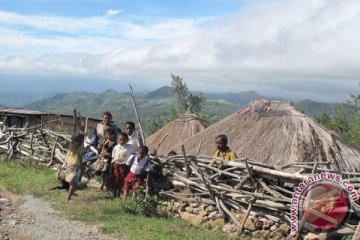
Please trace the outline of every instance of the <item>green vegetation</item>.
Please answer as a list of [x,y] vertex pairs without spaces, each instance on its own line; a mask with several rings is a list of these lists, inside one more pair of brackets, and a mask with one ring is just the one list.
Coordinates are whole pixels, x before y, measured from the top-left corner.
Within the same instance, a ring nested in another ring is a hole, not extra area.
[[337,104],[327,103],[322,103],[314,101],[307,99],[295,103],[295,105],[296,109],[301,112],[302,112],[311,117],[318,116],[322,114],[323,113],[325,113],[332,116],[334,108]]
[[[137,123],[130,96],[126,93],[120,93],[114,90],[108,90],[100,94],[81,92],[73,92],[65,94],[57,94],[51,98],[40,100],[24,106],[27,109],[42,110],[52,112],[72,115],[74,108],[80,112],[82,116],[88,116],[101,119],[103,111],[108,110],[113,114],[113,118],[120,128],[123,128],[125,122],[130,121]],[[136,101],[146,137],[147,137],[166,124],[185,112],[186,109],[179,107],[176,99],[171,92],[171,87],[165,87],[140,97],[136,97]],[[213,123],[231,114],[240,109],[240,105],[221,99],[217,100],[210,100],[203,103],[200,116],[211,123]]]
[[323,112],[320,116],[316,117],[316,120],[327,128],[332,130],[345,140],[346,143],[359,150],[360,150],[360,95],[359,94],[355,95],[350,95],[352,100],[345,103],[339,104],[335,106],[333,115]]
[[[136,101],[146,138],[166,124],[185,112],[186,108],[190,104],[197,105],[196,101],[199,100],[199,106],[201,109],[194,108],[193,110],[197,111],[201,118],[212,124],[235,112],[255,98],[266,98],[253,91],[234,93],[212,94],[204,92],[204,96],[199,93],[196,95],[189,91],[182,78],[174,75],[171,76],[175,79],[172,87],[165,86],[148,93],[135,93]],[[24,106],[25,109],[29,109],[73,115],[73,108],[77,109],[83,116],[88,116],[101,119],[103,111],[108,110],[112,112],[114,120],[121,129],[126,121],[133,121],[137,123],[132,104],[131,99],[128,93],[121,93],[114,90],[107,90],[100,94],[84,92],[59,93],[50,98],[36,101]],[[334,104],[320,103],[309,100],[305,100],[294,104],[298,110],[312,117],[317,116],[324,112],[331,116]],[[174,94],[174,88],[178,88],[178,93],[184,94],[177,97]],[[179,104],[181,96],[185,101],[185,106]],[[194,98],[195,101],[189,100],[195,96],[200,98]]]
[[192,110],[196,112],[200,112],[201,110],[202,105],[205,103],[206,99],[201,93],[198,95],[193,95],[188,89],[185,82],[183,82],[183,78],[182,77],[171,74],[172,82],[172,92],[173,92],[178,103],[182,108],[183,112],[190,108]]
[[[151,199],[147,202],[141,202],[138,200],[133,203],[129,204],[129,200],[125,201],[118,199],[111,199],[108,194],[94,189],[85,189],[77,191],[78,196],[74,197],[73,203],[65,203],[66,193],[64,190],[48,190],[58,184],[55,174],[51,170],[28,163],[24,164],[17,164],[0,161],[0,185],[4,186],[9,190],[18,194],[30,194],[48,201],[57,209],[64,213],[68,218],[94,224],[99,224],[104,232],[118,236],[125,236],[126,239],[145,239],[149,240],[196,239],[226,239],[225,235],[219,232],[211,231],[202,227],[191,226],[190,224],[180,219],[172,217],[147,217],[138,214],[144,214],[144,209],[148,213],[152,213],[156,203],[155,199]],[[134,208],[130,205],[136,204],[135,212],[137,215],[128,212],[134,212]]]

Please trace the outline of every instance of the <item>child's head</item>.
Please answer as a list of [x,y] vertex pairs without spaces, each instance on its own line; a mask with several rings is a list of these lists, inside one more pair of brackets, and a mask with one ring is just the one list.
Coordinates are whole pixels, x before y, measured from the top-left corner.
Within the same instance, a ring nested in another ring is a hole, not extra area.
[[138,149],[137,153],[138,159],[141,159],[147,155],[148,155],[148,152],[149,150],[147,146],[140,146]]
[[130,136],[132,135],[132,134],[135,130],[135,124],[132,122],[126,122],[125,125],[125,129],[124,129],[126,133]]
[[84,139],[84,134],[82,133],[79,133],[72,135],[71,140],[69,147],[69,150],[72,152],[76,152],[76,149],[83,145]]
[[118,134],[118,136],[117,140],[118,144],[122,146],[126,144],[128,141],[129,140],[128,135],[124,132],[122,132]]
[[109,128],[105,128],[104,130],[104,134],[106,138],[112,141],[115,141],[116,139],[115,132],[113,128],[107,127]]
[[215,142],[216,146],[218,150],[223,151],[224,151],[228,148],[227,143],[228,145],[228,139],[226,135],[222,134],[217,136],[216,135]]

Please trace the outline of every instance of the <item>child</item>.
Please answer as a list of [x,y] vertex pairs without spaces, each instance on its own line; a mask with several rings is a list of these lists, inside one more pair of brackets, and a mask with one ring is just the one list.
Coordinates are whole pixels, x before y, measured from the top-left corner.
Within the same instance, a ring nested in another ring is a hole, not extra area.
[[140,145],[141,140],[139,140],[139,136],[137,132],[136,130],[135,132],[135,124],[132,122],[127,122],[126,121],[124,130],[127,134],[129,139],[129,141],[128,143],[132,144],[136,147],[136,151],[137,149],[141,144]]
[[111,128],[107,128],[103,131],[105,132],[105,136],[103,140],[99,143],[98,147],[99,153],[99,159],[93,164],[93,168],[98,175],[99,173],[102,177],[102,183],[100,187],[100,191],[104,189],[105,184],[107,184],[110,166],[111,164],[111,159],[112,151],[115,145],[116,138],[115,131]]
[[132,188],[134,192],[135,190],[136,185],[141,185],[145,178],[146,176],[146,182],[147,184],[149,179],[150,165],[150,160],[148,156],[148,152],[149,150],[147,146],[140,146],[138,149],[137,155],[134,155],[130,156],[126,162],[126,165],[130,166],[130,171],[126,177],[125,179],[124,190],[124,199],[127,197],[130,187],[131,184]]
[[76,188],[77,182],[77,176],[79,171],[81,158],[84,152],[84,134],[80,133],[77,134],[76,134],[71,137],[71,141],[69,147],[69,152],[66,157],[65,161],[66,165],[67,163],[65,180],[70,183],[69,184],[69,191],[67,199],[67,201],[71,200],[71,197],[74,193]]
[[126,166],[126,162],[130,155],[136,153],[136,149],[138,148],[131,144],[128,144],[128,139],[129,141],[128,135],[123,132],[118,135],[118,143],[114,148],[112,154],[112,162],[113,174],[114,182],[113,197],[119,197],[122,190],[123,184],[126,176],[128,172],[128,167]]

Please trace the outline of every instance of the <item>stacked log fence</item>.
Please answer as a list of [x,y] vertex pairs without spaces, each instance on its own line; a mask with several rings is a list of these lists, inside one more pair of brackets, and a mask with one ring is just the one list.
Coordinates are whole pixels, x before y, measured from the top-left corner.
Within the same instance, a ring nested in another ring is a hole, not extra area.
[[[354,187],[354,191],[359,195],[360,179],[360,173],[352,172],[339,172],[331,169],[330,162],[301,162],[278,167],[265,164],[254,160],[243,158],[233,161],[225,161],[207,156],[197,156],[187,155],[184,148],[182,155],[168,156],[151,156],[153,168],[161,178],[154,178],[152,182],[152,189],[165,199],[191,204],[192,203],[203,204],[207,206],[213,206],[226,221],[236,226],[239,233],[244,232],[246,220],[252,216],[262,216],[272,221],[279,221],[292,225],[292,206],[295,188],[310,176],[319,173],[334,173],[346,180]],[[0,126],[0,152],[6,162],[16,158],[30,159],[48,167],[63,165],[71,135],[44,129],[40,126],[20,128]],[[353,235],[359,222],[360,210],[359,200],[353,201],[349,195],[351,212],[345,224],[331,232],[346,235]],[[298,236],[292,236],[298,239],[305,227],[300,224],[298,230]],[[242,219],[236,216],[235,212],[243,212]]]

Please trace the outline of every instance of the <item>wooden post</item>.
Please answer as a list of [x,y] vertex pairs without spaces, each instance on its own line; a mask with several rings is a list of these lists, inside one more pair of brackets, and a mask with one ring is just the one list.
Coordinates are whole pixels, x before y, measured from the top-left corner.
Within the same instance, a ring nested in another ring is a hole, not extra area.
[[187,161],[185,149],[183,144],[182,143],[181,148],[184,160],[184,162],[186,170],[186,177],[189,178],[190,176],[190,169]]
[[142,142],[139,144],[142,144],[144,146],[146,145],[145,140],[145,138],[142,126],[138,113],[137,106],[135,100],[135,98],[132,87],[129,83],[130,90],[130,94],[132,98],[132,101],[134,109],[137,119],[139,126],[141,137]]

